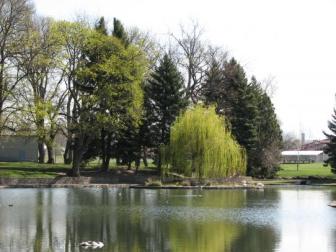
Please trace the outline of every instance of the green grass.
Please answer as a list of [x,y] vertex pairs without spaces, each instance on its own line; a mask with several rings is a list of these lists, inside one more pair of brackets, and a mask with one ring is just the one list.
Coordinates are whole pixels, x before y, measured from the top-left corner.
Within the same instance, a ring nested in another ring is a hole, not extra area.
[[53,178],[61,174],[66,173],[70,169],[70,165],[58,164],[40,164],[32,162],[0,162],[0,177],[24,178]]
[[[64,165],[63,163],[49,164],[41,164],[33,162],[0,162],[0,177],[19,178],[54,178],[58,176],[67,173],[71,169],[71,165]],[[85,169],[94,169],[100,166],[100,163],[98,159],[92,161],[88,163]],[[116,168],[117,166],[115,160],[111,160],[110,169]],[[155,167],[151,160],[148,160],[149,168],[153,168]],[[144,166],[142,162],[139,168],[143,170]],[[134,162],[133,167],[134,169]]]
[[297,165],[295,164],[283,164],[281,165],[281,169],[277,174],[279,177],[286,178],[296,177],[301,176],[299,177],[316,176],[332,178],[336,178],[336,174],[331,173],[330,167],[327,167],[323,166],[323,163],[312,163],[308,164],[299,164],[299,167],[297,171]]

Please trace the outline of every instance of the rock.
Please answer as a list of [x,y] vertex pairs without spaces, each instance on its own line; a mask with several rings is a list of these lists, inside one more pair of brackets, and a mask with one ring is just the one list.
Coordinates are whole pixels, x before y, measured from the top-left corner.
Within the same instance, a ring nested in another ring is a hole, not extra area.
[[336,208],[336,201],[333,201],[329,203],[328,206]]

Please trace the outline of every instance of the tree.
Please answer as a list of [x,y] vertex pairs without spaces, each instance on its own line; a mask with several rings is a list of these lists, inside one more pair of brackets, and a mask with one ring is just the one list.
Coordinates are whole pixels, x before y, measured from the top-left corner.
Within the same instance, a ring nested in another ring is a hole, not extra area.
[[5,129],[15,130],[9,126],[9,121],[11,116],[16,110],[16,102],[15,95],[16,87],[23,77],[22,73],[19,73],[17,64],[16,57],[22,53],[22,41],[26,31],[25,28],[25,24],[30,20],[32,12],[32,6],[28,0],[2,0],[0,3],[0,134]]
[[160,64],[151,75],[151,77],[145,85],[145,111],[148,128],[146,129],[151,133],[147,136],[150,138],[151,146],[155,148],[158,160],[158,167],[161,168],[161,161],[159,155],[159,149],[160,145],[166,145],[169,141],[170,127],[182,110],[186,107],[187,103],[184,97],[183,78],[171,58],[166,53],[160,62]]
[[283,150],[296,150],[300,148],[301,144],[301,140],[297,138],[294,134],[290,133],[285,133],[287,134],[284,134],[282,138],[283,138],[283,142],[282,147]]
[[329,141],[326,146],[324,150],[324,153],[328,155],[328,159],[324,162],[332,167],[331,168],[332,173],[336,174],[336,111],[334,108],[334,113],[332,116],[332,117],[331,121],[328,121],[328,127],[331,133],[323,132],[326,137],[327,137]]
[[165,172],[175,172],[189,176],[195,176],[198,178],[217,178],[237,175],[245,173],[246,166],[244,149],[235,141],[227,127],[225,118],[217,116],[214,107],[205,108],[197,104],[196,107],[189,109],[178,117],[171,129],[169,145],[164,153],[165,167]]
[[259,120],[258,115],[259,117],[256,98],[253,94],[252,90],[248,87],[248,82],[244,70],[233,57],[229,62],[225,62],[222,66],[219,62],[213,62],[211,67],[207,74],[207,78],[204,87],[204,98],[206,104],[214,104],[216,107],[216,112],[220,115],[224,115],[229,121],[233,135],[240,145],[246,149],[247,155],[247,174],[252,174],[254,167],[253,158],[255,154],[258,137],[258,130],[255,122]]
[[103,139],[107,138],[106,153],[106,158],[104,168],[108,167],[111,156],[112,143],[116,134],[130,123],[136,124],[139,123],[142,109],[142,93],[141,84],[144,73],[143,73],[146,63],[138,49],[132,46],[125,47],[117,38],[108,36],[96,31],[91,31],[87,40],[83,53],[84,57],[80,63],[76,72],[76,80],[75,85],[81,92],[75,113],[76,117],[74,129],[75,134],[73,174],[77,176],[80,174],[79,167],[85,153],[88,149],[88,145],[96,138],[99,137],[99,132],[103,130],[106,134]]
[[100,33],[104,35],[108,35],[108,33],[106,25],[105,18],[103,17],[101,17],[97,22],[95,26],[95,30]]
[[64,114],[66,123],[63,132],[67,139],[64,154],[63,156],[65,164],[70,164],[73,159],[73,143],[74,131],[73,127],[76,123],[77,116],[76,114],[77,108],[80,104],[80,98],[81,92],[76,84],[76,73],[80,63],[84,57],[83,52],[88,39],[90,30],[83,22],[71,22],[61,21],[55,23],[53,27],[54,31],[61,40],[63,64],[62,71],[64,76],[63,80],[65,85],[66,93],[66,102]]
[[256,117],[260,120],[255,121],[258,130],[257,137],[256,151],[253,157],[253,169],[250,174],[254,176],[265,177],[273,177],[279,169],[280,159],[280,152],[282,145],[282,133],[275,111],[274,107],[270,98],[266,90],[262,88],[261,84],[257,81],[255,77],[252,77],[251,83],[249,84],[249,88],[255,97],[257,103],[258,117]]
[[205,75],[207,64],[207,46],[202,39],[203,31],[200,27],[197,22],[192,22],[190,29],[184,26],[180,25],[180,35],[178,36],[171,34],[177,43],[179,63],[185,71],[186,77],[186,96],[187,100],[193,102],[194,104],[198,101],[200,94]]
[[19,70],[25,77],[20,88],[22,120],[26,120],[34,126],[34,131],[38,138],[39,163],[43,163],[45,158],[44,144],[46,144],[48,151],[48,163],[54,163],[53,150],[53,143],[57,133],[60,129],[59,114],[65,101],[65,93],[61,86],[63,78],[63,74],[60,68],[60,52],[61,46],[60,41],[52,29],[52,20],[43,18],[34,18],[32,22],[27,24],[26,38],[23,49],[24,53],[19,56]]
[[125,30],[121,22],[121,21],[116,18],[114,18],[113,21],[113,29],[112,36],[113,36],[121,40],[124,45],[127,46],[129,45],[129,40],[128,35]]

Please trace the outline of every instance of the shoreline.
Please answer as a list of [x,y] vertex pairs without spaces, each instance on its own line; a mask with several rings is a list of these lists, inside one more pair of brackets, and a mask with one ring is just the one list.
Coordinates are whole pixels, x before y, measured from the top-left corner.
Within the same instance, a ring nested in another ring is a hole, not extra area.
[[187,190],[192,189],[218,190],[223,189],[261,189],[265,187],[300,185],[323,186],[336,186],[336,181],[325,179],[300,178],[284,179],[253,179],[249,177],[239,177],[227,178],[220,180],[212,179],[213,184],[207,184],[191,183],[193,179],[188,179],[182,180],[190,183],[186,185],[180,184],[178,183],[180,182],[173,179],[163,179],[161,185],[155,185],[147,184],[148,179],[160,180],[160,178],[156,176],[150,176],[135,175],[131,176],[107,176],[75,177],[61,176],[54,178],[20,178],[0,177],[0,189],[9,188],[120,188],[143,189],[170,189],[174,190],[179,189]]

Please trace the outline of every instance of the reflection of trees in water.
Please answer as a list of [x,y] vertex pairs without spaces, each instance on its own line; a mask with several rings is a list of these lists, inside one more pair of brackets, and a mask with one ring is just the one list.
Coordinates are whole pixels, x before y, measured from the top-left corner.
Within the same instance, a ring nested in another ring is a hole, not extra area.
[[258,227],[250,225],[241,226],[239,236],[232,242],[231,251],[244,252],[256,251],[257,252],[267,252],[274,251],[279,240],[279,234],[270,226],[266,226]]
[[[190,208],[219,207],[241,207],[245,199],[245,193],[241,191],[226,191],[225,193],[218,191],[210,193],[205,191],[202,197],[191,197],[201,192],[194,192],[190,193],[189,197],[184,197],[184,193],[153,191],[127,190],[113,194],[106,190],[102,190],[99,196],[101,204],[97,207],[99,211],[92,209],[90,216],[86,216],[85,210],[77,213],[71,207],[67,215],[66,248],[75,240],[78,242],[84,240],[101,240],[105,242],[104,251],[175,251],[179,250],[186,251],[224,251],[229,248],[231,243],[239,233],[239,229],[233,224],[212,221],[196,220],[179,220],[171,216],[167,219],[164,211],[168,211],[177,206],[185,206]],[[157,211],[163,211],[161,216],[153,216],[151,211],[155,206]],[[77,191],[72,197],[80,198]]]
[[[274,250],[279,235],[270,227],[236,223],[232,223],[211,214],[239,209],[247,205],[264,204],[276,204],[279,200],[278,190],[252,191],[233,190],[221,191],[213,191],[135,190],[120,189],[116,190],[102,189],[55,189],[51,190],[35,190],[27,196],[33,199],[28,205],[32,207],[20,213],[23,232],[29,234],[20,244],[26,245],[27,251],[79,251],[78,243],[87,240],[96,240],[103,241],[105,245],[102,251],[221,251],[270,251]],[[0,213],[0,226],[5,217]],[[0,231],[0,243],[3,238]],[[33,214],[26,215],[28,211]],[[15,251],[14,245],[11,250]]]
[[43,194],[41,190],[40,189],[37,193],[36,197],[35,214],[35,222],[36,222],[35,226],[36,230],[35,237],[34,246],[34,250],[35,252],[39,252],[42,251],[42,247],[43,229]]

